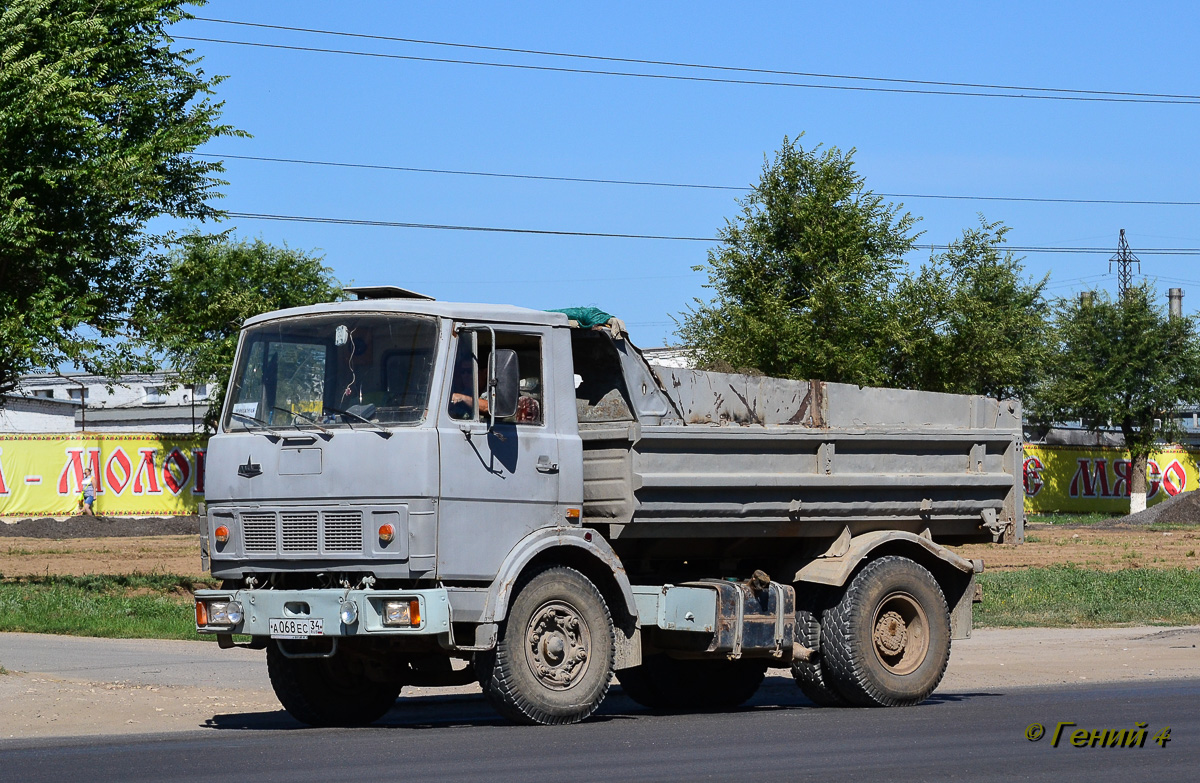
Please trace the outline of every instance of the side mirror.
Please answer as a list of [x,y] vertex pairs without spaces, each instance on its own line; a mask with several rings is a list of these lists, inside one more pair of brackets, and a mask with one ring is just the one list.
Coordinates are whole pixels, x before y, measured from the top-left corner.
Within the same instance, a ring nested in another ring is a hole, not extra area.
[[489,371],[489,377],[492,388],[489,403],[489,411],[493,424],[496,419],[510,418],[516,414],[519,397],[519,372],[516,351],[509,349],[498,349],[493,351]]

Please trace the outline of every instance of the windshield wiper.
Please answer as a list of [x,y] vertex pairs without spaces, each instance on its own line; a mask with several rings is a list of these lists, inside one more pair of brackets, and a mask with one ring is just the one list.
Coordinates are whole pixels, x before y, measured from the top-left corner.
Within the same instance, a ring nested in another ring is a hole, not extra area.
[[[350,411],[337,408],[330,406],[325,406],[325,410],[337,414],[355,419],[364,423],[371,427],[384,438],[390,438],[393,433],[389,430],[361,415]],[[348,420],[346,425],[353,427]]]
[[268,423],[256,417],[236,412],[231,412],[229,417],[239,419],[248,422],[259,425],[264,432],[259,432],[266,437],[274,436],[277,439],[283,437],[281,433],[276,432]]
[[[273,410],[277,410],[286,414],[305,419],[321,432],[332,437],[333,433],[328,429],[323,426],[312,417],[302,412],[294,411],[277,406],[271,406]],[[303,431],[300,426],[293,421],[291,426],[298,430]]]

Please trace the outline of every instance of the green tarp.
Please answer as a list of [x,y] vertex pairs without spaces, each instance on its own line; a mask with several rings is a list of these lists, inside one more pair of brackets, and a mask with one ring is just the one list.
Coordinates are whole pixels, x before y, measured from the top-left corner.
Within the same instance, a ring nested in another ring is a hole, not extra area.
[[549,310],[549,312],[557,312],[565,314],[570,319],[577,322],[580,327],[587,328],[606,325],[613,316],[595,307],[577,307]]

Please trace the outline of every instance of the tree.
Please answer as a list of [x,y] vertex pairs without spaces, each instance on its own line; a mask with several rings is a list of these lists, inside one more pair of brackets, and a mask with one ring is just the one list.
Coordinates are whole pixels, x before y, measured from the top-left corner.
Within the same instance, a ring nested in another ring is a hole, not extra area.
[[212,394],[206,424],[214,427],[231,371],[239,332],[246,318],[269,311],[337,300],[342,296],[341,288],[319,256],[258,240],[248,241],[194,234],[183,238],[182,245],[163,265],[160,284],[149,290],[134,312],[134,321],[156,352],[177,372],[180,382],[192,384],[216,383],[216,393]]
[[1059,301],[1054,328],[1054,355],[1034,396],[1033,417],[1043,423],[1079,420],[1092,431],[1111,426],[1119,427],[1131,456],[1131,514],[1145,509],[1148,455],[1158,440],[1176,440],[1180,432],[1170,414],[1178,405],[1200,403],[1200,336],[1195,318],[1170,318],[1154,300],[1154,289],[1147,283],[1129,289],[1125,297],[1115,300],[1099,291],[1087,299]]
[[886,382],[890,314],[887,305],[905,253],[913,248],[915,218],[868,191],[853,165],[853,150],[844,154],[838,148],[806,150],[786,136],[773,162],[764,164],[760,182],[741,204],[741,214],[720,230],[721,246],[708,252],[709,287],[716,292],[712,303],[697,302],[684,316],[678,333],[699,363],[755,368],[770,375],[876,385]]
[[218,122],[221,106],[209,98],[220,79],[206,77],[190,50],[172,51],[165,27],[186,17],[183,0],[8,0],[0,11],[0,392],[12,390],[22,372],[71,364],[110,375],[135,361],[127,336],[129,307],[148,280],[148,270],[173,237],[145,232],[148,221],[161,215],[205,219],[219,215],[207,202],[218,195],[220,163],[194,160],[189,153],[216,136],[245,135]]
[[1001,252],[1009,228],[998,222],[988,223],[981,214],[978,227],[969,229],[945,251],[933,255],[917,274],[902,277],[892,303],[895,320],[890,375],[895,385],[924,390],[968,394],[982,394],[1001,399],[1026,396],[1038,379],[1047,354],[1047,304],[1042,294],[1049,277],[1037,281],[1023,278],[1023,264],[1010,252]]
[[1021,396],[1032,387],[1046,353],[1044,283],[1024,278],[1021,261],[1002,249],[1008,227],[984,219],[941,253],[936,253],[915,275],[904,268],[903,255],[913,248],[915,218],[871,193],[853,167],[852,152],[806,150],[786,138],[773,163],[765,164],[759,184],[742,204],[741,214],[721,231],[722,245],[708,253],[709,287],[717,292],[711,303],[697,302],[684,316],[678,335],[701,366],[750,369],[777,376],[1005,397]]

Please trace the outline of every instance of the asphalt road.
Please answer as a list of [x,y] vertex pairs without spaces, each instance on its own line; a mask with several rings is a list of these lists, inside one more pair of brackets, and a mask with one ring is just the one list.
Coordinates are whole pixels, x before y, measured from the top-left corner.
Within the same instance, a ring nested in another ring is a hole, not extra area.
[[215,642],[198,642],[143,639],[103,639],[42,634],[0,633],[0,664],[14,671],[32,671],[66,678],[105,682],[122,682],[134,685],[194,685],[200,683],[219,683],[222,687],[271,689],[263,652],[241,649],[219,650]]
[[[0,742],[0,778],[6,781],[71,781],[83,774],[88,783],[112,781],[334,781],[338,780],[607,781],[702,780],[740,781],[869,780],[874,782],[923,780],[1192,781],[1200,777],[1200,680],[940,694],[915,709],[835,710],[812,708],[788,681],[775,678],[744,710],[671,716],[650,714],[614,691],[599,715],[577,727],[513,727],[498,720],[479,696],[443,696],[403,700],[378,726],[356,730],[302,729],[282,712],[218,716],[205,731],[155,736]],[[1087,729],[1130,729],[1137,720],[1149,724],[1144,748],[1073,748],[1066,736],[1053,748],[1052,735],[1058,721],[1072,721]],[[1025,739],[1026,726],[1036,721],[1046,725],[1048,734],[1036,743]],[[1162,748],[1151,737],[1169,724],[1172,740]]]

